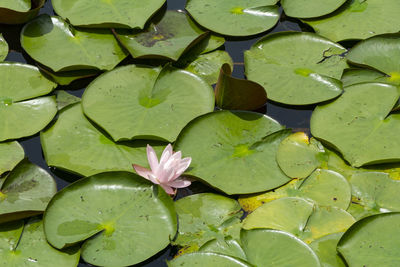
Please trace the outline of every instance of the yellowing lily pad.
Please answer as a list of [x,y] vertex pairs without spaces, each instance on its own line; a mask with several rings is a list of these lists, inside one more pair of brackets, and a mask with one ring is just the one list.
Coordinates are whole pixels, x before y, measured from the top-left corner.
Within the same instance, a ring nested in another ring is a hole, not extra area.
[[18,142],[14,141],[12,142],[4,142],[0,143],[0,178],[3,173],[10,171],[23,159],[25,155],[24,150]]
[[8,44],[1,33],[0,34],[0,62],[4,60],[7,57],[9,48],[8,45]]
[[347,1],[345,0],[327,0],[323,1],[317,0],[281,0],[281,4],[285,12],[285,14],[291,17],[303,18],[307,18],[320,17],[331,13],[336,10]]

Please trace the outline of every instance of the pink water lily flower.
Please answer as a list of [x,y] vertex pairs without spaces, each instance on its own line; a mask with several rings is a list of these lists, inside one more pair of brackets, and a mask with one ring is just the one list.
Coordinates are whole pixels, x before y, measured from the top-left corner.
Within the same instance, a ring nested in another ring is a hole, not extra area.
[[153,148],[149,145],[147,145],[147,156],[148,160],[151,170],[135,164],[133,164],[133,168],[135,169],[136,173],[145,178],[156,184],[160,185],[168,194],[173,195],[176,193],[176,188],[183,188],[188,186],[192,183],[188,180],[180,177],[183,172],[188,168],[191,162],[190,156],[182,159],[181,151],[173,152],[171,143],[169,144],[164,150],[161,157],[159,162],[156,154]]

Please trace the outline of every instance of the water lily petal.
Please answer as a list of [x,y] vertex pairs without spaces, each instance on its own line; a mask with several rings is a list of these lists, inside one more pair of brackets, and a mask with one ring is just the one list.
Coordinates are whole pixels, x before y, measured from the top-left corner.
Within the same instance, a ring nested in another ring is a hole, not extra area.
[[147,156],[150,167],[153,172],[156,172],[158,168],[159,164],[158,163],[158,159],[156,154],[153,148],[149,145],[147,145]]
[[172,149],[172,145],[170,144],[168,144],[166,148],[164,150],[161,156],[160,161],[160,165],[164,165],[170,158],[174,153],[173,153]]
[[158,173],[156,177],[157,177],[158,181],[162,184],[162,183],[166,184],[169,180],[167,179],[172,179],[169,177],[173,177],[175,173],[175,170],[172,168],[168,169],[164,169]]
[[192,160],[191,157],[187,157],[183,159],[180,162],[178,167],[176,171],[176,175],[180,176],[189,166],[190,165]]
[[184,179],[180,178],[182,179],[178,179],[167,184],[170,186],[176,188],[182,188],[187,187],[191,185],[191,181]]
[[160,184],[154,178],[153,174],[152,176],[152,171],[144,167],[134,164],[132,165],[135,170],[137,174],[150,181],[156,184]]
[[166,192],[166,193],[171,195],[175,194],[176,190],[175,190],[171,187],[165,184],[160,184],[160,185]]

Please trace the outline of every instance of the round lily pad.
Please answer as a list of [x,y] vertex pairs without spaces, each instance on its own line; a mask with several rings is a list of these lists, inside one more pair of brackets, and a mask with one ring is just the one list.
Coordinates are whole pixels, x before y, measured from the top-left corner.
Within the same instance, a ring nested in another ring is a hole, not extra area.
[[249,262],[255,266],[282,267],[290,267],[294,266],[303,267],[320,267],[321,265],[317,256],[309,246],[299,239],[288,233],[281,231],[262,229],[257,229],[248,231],[244,230],[241,234],[241,241]]
[[91,0],[77,1],[53,0],[52,4],[55,12],[62,17],[67,20],[73,25],[78,26],[92,27],[109,28],[143,28],[148,19],[159,9],[163,6],[166,0],[148,0],[144,2],[140,0],[123,0],[103,1],[99,0],[95,1]]
[[0,62],[4,60],[7,57],[9,48],[8,45],[8,44],[1,33],[0,34]]
[[181,151],[184,156],[192,157],[191,169],[187,171],[187,175],[193,175],[208,184],[228,194],[244,194],[260,192],[276,188],[291,180],[280,169],[275,160],[278,146],[281,141],[289,135],[290,130],[283,130],[280,124],[267,116],[256,113],[243,111],[220,111],[207,114],[192,121],[182,130],[174,146],[176,151]]
[[281,0],[281,4],[285,12],[285,14],[291,17],[304,18],[311,18],[323,16],[331,13],[336,10],[347,1],[345,0],[327,0],[323,1],[315,0]]
[[141,67],[133,65],[128,65],[103,74],[88,86],[82,98],[82,104],[85,114],[108,132],[114,140],[147,139],[166,140],[172,143],[186,124],[193,119],[203,114],[213,111],[214,107],[214,95],[211,87],[200,78],[188,72],[168,66],[161,68]]
[[52,267],[56,264],[59,267],[75,267],[79,264],[80,253],[79,248],[76,247],[61,251],[54,248],[48,244],[44,233],[42,220],[33,217],[24,224],[23,220],[4,224],[0,224],[0,265],[11,267],[31,266]]
[[370,82],[387,83],[396,85],[400,85],[400,80],[396,81],[395,81],[389,76],[383,73],[374,70],[368,69],[362,69],[353,68],[349,69],[346,69],[343,74],[342,79],[341,79],[344,87],[346,87],[359,83]]
[[36,17],[40,10],[45,4],[46,0],[2,0],[0,4],[0,24],[21,24],[26,22]]
[[46,237],[50,244],[59,249],[79,243],[84,242],[81,249],[82,257],[88,263],[100,266],[126,266],[135,264],[146,260],[166,247],[176,234],[177,226],[176,216],[172,199],[161,188],[134,174],[126,172],[108,172],[82,179],[63,189],[54,196],[44,214],[44,226]]
[[119,45],[110,30],[104,29],[90,29],[74,28],[65,21],[59,17],[46,15],[41,15],[24,26],[21,32],[21,44],[24,49],[32,58],[56,72],[61,71],[88,69],[111,70],[121,61],[127,56]]
[[168,262],[168,267],[180,267],[184,266],[197,267],[253,267],[249,264],[244,261],[237,258],[217,253],[207,252],[198,252],[196,253],[186,254]]
[[0,143],[0,178],[3,173],[10,171],[21,161],[22,161],[25,155],[23,147],[18,143],[18,142],[15,141],[11,142],[4,142]]
[[400,130],[400,114],[389,114],[399,98],[399,91],[396,86],[379,83],[364,83],[346,87],[343,95],[334,102],[317,107],[314,111],[311,118],[311,133],[317,138],[329,143],[337,149],[352,166],[359,167],[368,164],[400,161],[400,141],[397,137],[397,134]]
[[317,255],[320,261],[322,266],[327,267],[345,267],[347,266],[344,261],[339,255],[336,250],[337,245],[341,237],[342,237],[343,233],[335,233],[321,238],[316,240],[309,245],[314,251]]
[[339,41],[357,39],[364,39],[376,35],[387,33],[394,33],[400,31],[400,18],[398,14],[400,11],[400,2],[396,0],[386,0],[384,3],[380,0],[351,0],[345,4],[335,12],[329,15],[319,18],[302,20],[313,28],[316,33],[326,37],[334,41]]
[[0,223],[19,219],[42,213],[45,209],[50,200],[57,191],[56,184],[51,175],[39,167],[27,161],[22,161],[6,177],[0,188]]
[[35,134],[45,127],[53,118],[57,111],[54,97],[38,97],[50,93],[56,85],[44,77],[36,67],[29,65],[17,63],[4,62],[0,64],[0,75],[2,78],[0,85],[0,119],[0,141],[11,139],[15,139],[28,136]]
[[313,104],[329,100],[339,96],[342,92],[342,85],[340,80],[343,71],[347,65],[344,55],[346,49],[336,43],[312,33],[300,32],[282,32],[271,34],[255,43],[251,49],[245,52],[245,59],[246,75],[248,79],[256,82],[263,86],[267,93],[269,99],[281,103],[292,105],[304,105]]
[[247,260],[247,258],[244,251],[240,245],[238,241],[230,237],[227,237],[223,239],[215,239],[210,241],[206,243],[201,247],[199,251],[202,252],[211,252],[218,253],[238,258],[243,260]]
[[83,113],[79,103],[65,108],[60,112],[59,117],[55,124],[41,134],[41,142],[45,158],[48,165],[52,166],[85,176],[108,171],[129,171],[133,172],[132,164],[137,164],[143,166],[148,166],[146,155],[146,144],[151,143],[158,152],[161,150],[162,146],[152,143],[147,141],[140,141],[121,143],[116,143],[103,133],[86,118]]
[[400,260],[398,256],[400,252],[400,239],[395,237],[400,236],[400,213],[389,213],[387,214],[375,215],[363,219],[354,224],[343,236],[339,242],[337,249],[344,258],[349,266],[388,266],[392,267],[399,266]]
[[209,0],[187,0],[186,9],[195,20],[202,26],[214,32],[225,35],[234,36],[247,36],[257,34],[271,29],[278,21],[280,17],[278,7],[276,6],[277,0],[221,0],[217,1]]

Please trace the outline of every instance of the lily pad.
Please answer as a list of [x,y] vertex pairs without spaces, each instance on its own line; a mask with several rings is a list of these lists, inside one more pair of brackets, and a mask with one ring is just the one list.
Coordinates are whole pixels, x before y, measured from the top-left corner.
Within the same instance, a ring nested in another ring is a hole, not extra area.
[[241,226],[240,219],[243,214],[240,210],[241,208],[237,201],[220,195],[209,193],[203,193],[185,197],[175,202],[175,206],[179,221],[179,227],[177,239],[173,243],[176,245],[183,247],[191,247],[193,251],[197,250],[207,242],[214,239],[219,239],[230,236],[238,240]]
[[318,0],[281,0],[281,4],[285,12],[285,14],[291,17],[302,18],[311,18],[323,16],[331,13],[336,10],[346,2],[346,0],[326,0],[322,2]]
[[335,12],[330,15],[324,17],[313,19],[307,19],[302,21],[312,26],[316,33],[326,37],[334,41],[339,41],[355,39],[364,39],[375,35],[398,32],[400,29],[400,17],[397,15],[400,10],[400,2],[396,0],[386,0],[384,5],[381,0],[350,0]]
[[56,93],[57,109],[60,110],[61,110],[66,107],[79,102],[82,100],[80,98],[66,92],[67,91],[62,90],[58,90],[54,93]]
[[21,12],[26,12],[30,10],[31,8],[31,0],[3,0],[0,4],[0,8],[5,8],[16,11]]
[[202,26],[214,32],[225,35],[234,36],[247,36],[257,34],[271,29],[278,21],[280,17],[278,7],[276,6],[277,0],[221,0],[217,1],[209,0],[187,0],[186,9],[194,19]]
[[166,58],[175,61],[191,46],[193,46],[196,42],[205,37],[207,33],[199,28],[183,11],[175,11],[169,10],[157,21],[152,22],[144,31],[130,33],[126,31],[116,31],[116,35],[119,40],[134,58],[144,58],[148,57],[152,58],[157,57]]
[[400,80],[397,82],[392,79],[387,75],[383,73],[374,70],[368,69],[362,69],[352,68],[350,69],[346,69],[343,74],[342,79],[341,79],[344,87],[347,87],[355,84],[367,82],[371,82],[386,83],[396,85],[400,85]]
[[18,142],[15,141],[11,142],[4,142],[0,143],[0,178],[3,173],[10,171],[21,161],[22,161],[25,155],[23,147],[18,143]]
[[400,239],[396,238],[400,233],[400,213],[390,213],[372,216],[363,219],[354,224],[343,236],[339,242],[337,249],[344,258],[349,266],[385,266],[392,267],[399,266],[400,262],[399,256]]
[[82,104],[85,114],[108,132],[114,140],[147,139],[166,140],[172,143],[186,124],[193,119],[203,114],[213,111],[214,107],[214,95],[211,87],[200,78],[188,72],[168,66],[162,68],[141,67],[133,65],[128,65],[102,75],[89,85],[82,98]]
[[206,243],[201,247],[199,251],[202,252],[211,252],[218,253],[230,256],[244,260],[247,260],[245,253],[240,245],[238,241],[230,237],[226,237],[223,239],[215,239],[210,241]]
[[161,8],[165,2],[165,0],[147,0],[145,3],[140,0],[133,0],[94,1],[88,0],[84,1],[52,0],[52,4],[55,12],[62,17],[67,20],[73,25],[78,26],[108,28],[138,28],[142,29],[149,18]]
[[164,191],[161,187],[153,185],[144,179],[134,174],[126,172],[108,172],[82,179],[67,187],[55,195],[46,210],[44,217],[45,234],[50,244],[59,249],[79,243],[84,242],[81,249],[82,257],[89,264],[104,266],[123,266],[132,265],[146,260],[166,247],[176,234],[177,224],[173,201]]
[[35,134],[45,127],[53,118],[57,111],[54,97],[38,97],[47,94],[52,91],[56,84],[46,79],[35,66],[17,63],[4,62],[0,64],[0,75],[2,78],[0,85],[0,119],[0,141],[11,139],[15,139],[28,136]]
[[141,141],[121,143],[115,143],[106,135],[96,127],[84,116],[80,104],[76,104],[65,108],[60,112],[58,120],[49,128],[41,133],[41,142],[45,158],[48,165],[86,176],[108,171],[129,171],[133,172],[132,164],[134,163],[143,166],[148,166],[146,155],[146,144],[151,143],[159,153],[162,147],[147,141]]
[[316,240],[310,244],[310,246],[318,256],[322,266],[325,267],[345,267],[347,266],[344,261],[339,255],[336,250],[337,245],[339,241],[343,234],[344,233],[335,233],[337,234],[332,234],[321,238]]
[[36,17],[40,10],[45,4],[46,0],[3,0],[0,5],[0,24],[21,24],[26,22]]
[[192,160],[191,168],[187,173],[228,194],[246,194],[266,191],[280,186],[291,180],[280,169],[275,160],[278,146],[282,139],[289,135],[290,130],[283,130],[280,124],[267,116],[256,113],[243,111],[220,111],[207,114],[192,121],[182,130],[174,146],[175,150],[182,151],[183,156],[190,156]]
[[261,107],[266,103],[267,99],[267,95],[263,87],[255,82],[242,79],[238,79],[231,76],[232,72],[232,68],[229,64],[224,64],[221,69],[219,75],[218,82],[215,89],[216,101],[217,106],[222,109],[237,110],[255,110]]
[[[342,153],[345,159],[354,167],[359,167],[368,164],[379,163],[396,162],[400,161],[400,142],[397,136],[397,132],[400,131],[400,114],[389,114],[399,98],[399,90],[396,86],[380,83],[365,83],[346,87],[343,95],[334,102],[317,107],[314,111],[311,118],[311,133],[317,138],[329,143]],[[379,102],[375,100],[379,98]]]
[[91,77],[95,76],[101,73],[99,70],[89,69],[71,71],[67,71],[55,72],[39,64],[39,68],[42,73],[50,79],[60,85],[68,85],[77,80]]
[[[118,63],[124,59],[127,55],[115,39],[110,30],[104,29],[90,29],[74,28],[65,21],[59,17],[46,15],[42,15],[25,25],[21,32],[21,44],[24,49],[32,58],[56,72],[86,69],[109,70],[113,69]],[[68,57],[64,52],[68,50]]]
[[168,267],[179,267],[183,266],[198,267],[252,267],[252,265],[234,257],[229,256],[221,254],[209,252],[201,252],[196,253],[186,254],[173,260],[168,262]]
[[9,48],[8,45],[8,44],[1,33],[0,34],[0,62],[4,60],[7,57]]
[[302,32],[281,32],[266,36],[253,45],[251,49],[245,52],[245,59],[246,75],[248,79],[256,82],[263,86],[267,93],[269,99],[281,103],[292,105],[304,105],[313,104],[329,100],[339,96],[342,92],[342,85],[340,80],[343,71],[347,65],[344,55],[346,49],[336,43],[312,33]]
[[50,200],[57,191],[56,184],[51,175],[39,167],[27,161],[23,161],[14,168],[7,176],[2,184],[0,192],[0,222],[5,222],[25,218],[34,215],[42,213],[45,209]]
[[74,267],[78,265],[80,256],[79,248],[72,248],[62,251],[57,250],[48,244],[43,229],[43,224],[41,220],[35,218],[30,220],[24,225],[24,221],[18,221],[0,225],[0,265],[12,267],[30,266],[53,267],[55,263],[60,267]]
[[299,239],[288,233],[281,231],[262,229],[257,229],[248,231],[244,230],[241,234],[241,241],[249,262],[255,266],[276,267],[290,267],[294,266],[303,267],[320,267],[321,265],[317,256],[309,246]]

